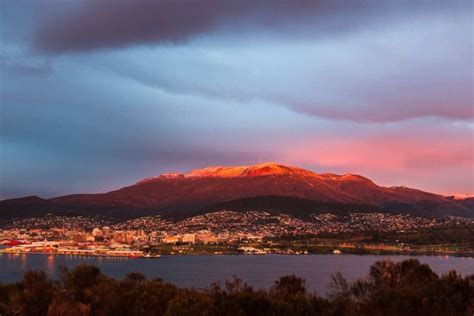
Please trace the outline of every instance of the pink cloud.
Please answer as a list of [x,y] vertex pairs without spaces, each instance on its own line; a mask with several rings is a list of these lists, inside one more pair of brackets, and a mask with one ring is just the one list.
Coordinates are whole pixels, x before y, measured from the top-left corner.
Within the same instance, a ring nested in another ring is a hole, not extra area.
[[472,134],[468,131],[460,131],[445,129],[432,130],[431,134],[423,130],[412,127],[406,130],[394,131],[384,131],[382,127],[379,135],[332,136],[328,135],[285,140],[285,144],[291,143],[291,150],[279,152],[280,160],[294,164],[308,167],[317,172],[357,173],[372,178],[376,183],[387,186],[404,185],[445,194],[450,194],[455,192],[474,193],[474,148]]

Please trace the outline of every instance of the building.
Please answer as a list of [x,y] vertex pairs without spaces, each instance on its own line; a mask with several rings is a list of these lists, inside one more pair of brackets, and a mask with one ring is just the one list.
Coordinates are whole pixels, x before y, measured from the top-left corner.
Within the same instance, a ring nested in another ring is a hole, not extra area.
[[88,235],[85,233],[75,233],[72,238],[74,242],[79,243],[87,242]]
[[162,238],[162,242],[168,244],[175,244],[179,242],[180,240],[179,236],[165,236]]
[[196,235],[196,240],[204,244],[211,244],[216,243],[219,241],[216,235],[211,232],[207,231],[204,231],[197,234]]
[[93,237],[97,237],[100,236],[100,238],[103,234],[102,235],[102,230],[99,228],[97,227],[93,229],[92,234]]
[[196,240],[196,234],[192,233],[187,233],[183,235],[182,242],[184,243],[195,244]]

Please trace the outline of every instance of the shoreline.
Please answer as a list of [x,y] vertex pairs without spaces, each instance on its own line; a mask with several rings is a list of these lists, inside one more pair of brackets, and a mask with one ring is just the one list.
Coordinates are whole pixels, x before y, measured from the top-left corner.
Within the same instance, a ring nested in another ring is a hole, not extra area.
[[186,254],[161,254],[148,256],[134,256],[118,255],[96,254],[65,254],[59,253],[37,252],[6,252],[0,250],[0,255],[7,255],[18,256],[22,255],[49,256],[79,257],[92,258],[96,257],[101,258],[115,258],[138,259],[158,259],[166,257],[172,257],[176,256],[181,257],[191,256],[189,257],[204,256],[312,256],[316,255],[333,256],[382,256],[403,256],[420,257],[424,256],[429,257],[443,257],[466,258],[474,258],[474,254],[452,254],[440,253],[408,252],[409,253],[401,252],[395,252],[373,253],[369,252],[365,253],[345,252],[337,254],[329,253],[314,253],[302,254],[280,253],[266,253],[262,254],[240,253],[212,254],[214,253]]
[[117,258],[121,258],[136,259],[140,258],[149,259],[157,259],[163,256],[160,255],[155,255],[149,256],[147,257],[146,255],[140,256],[121,255],[99,254],[72,254],[60,253],[38,252],[12,252],[4,251],[0,250],[0,255],[35,255],[54,256],[77,257],[86,257]]

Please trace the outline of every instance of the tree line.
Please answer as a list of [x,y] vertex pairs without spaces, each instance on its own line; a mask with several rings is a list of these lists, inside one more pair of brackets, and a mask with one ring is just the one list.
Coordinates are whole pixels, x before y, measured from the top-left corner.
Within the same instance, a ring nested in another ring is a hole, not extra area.
[[42,271],[29,271],[24,274],[22,281],[14,284],[0,284],[0,315],[47,315],[51,316],[98,315],[273,315],[370,315],[463,316],[472,316],[474,312],[474,274],[465,277],[453,270],[440,276],[431,270],[429,266],[413,259],[399,262],[380,261],[371,266],[368,277],[351,283],[340,274],[333,275],[329,291],[325,297],[309,291],[306,286],[305,280],[294,275],[283,276],[276,280],[270,289],[255,289],[237,277],[227,281],[222,285],[215,283],[204,289],[180,288],[159,278],[147,279],[142,274],[133,272],[118,280],[106,276],[97,267],[89,265],[81,265],[72,270],[61,266],[58,280],[54,280]]

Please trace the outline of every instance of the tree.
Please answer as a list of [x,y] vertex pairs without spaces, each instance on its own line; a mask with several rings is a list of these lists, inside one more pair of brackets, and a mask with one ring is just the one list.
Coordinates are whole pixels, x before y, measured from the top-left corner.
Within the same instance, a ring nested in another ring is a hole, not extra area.
[[305,280],[301,278],[294,275],[289,275],[287,276],[282,276],[276,281],[271,289],[271,293],[278,295],[289,295],[287,296],[296,295],[304,295],[307,291],[306,287]]
[[46,315],[50,304],[52,301],[55,290],[53,281],[42,271],[27,271],[24,275],[22,281],[15,288],[10,290],[10,299],[9,304],[11,304],[10,308],[14,314],[29,315]]

